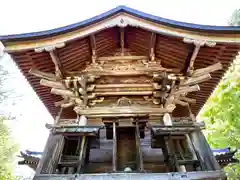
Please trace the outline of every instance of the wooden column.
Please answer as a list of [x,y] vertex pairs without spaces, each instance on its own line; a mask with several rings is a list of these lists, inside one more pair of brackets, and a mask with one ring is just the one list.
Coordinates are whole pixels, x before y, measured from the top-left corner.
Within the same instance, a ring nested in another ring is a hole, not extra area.
[[144,169],[143,164],[142,153],[140,141],[140,137],[139,126],[138,121],[136,121],[136,129],[135,134],[136,138],[135,136],[136,142],[136,147],[137,151],[136,156],[137,154],[137,159],[138,163],[137,161],[139,171],[142,172]]
[[201,130],[200,130],[192,132],[190,135],[189,135],[194,147],[196,151],[199,155],[199,157],[203,163],[206,168],[207,171],[215,170],[219,170],[221,169],[213,154],[209,145],[206,140],[204,135],[203,134]]
[[[205,170],[206,169],[204,165],[203,161],[199,155],[196,151],[194,146],[188,134],[185,135],[187,142],[187,143],[189,150],[191,153],[193,157],[191,158],[194,160],[198,160],[200,163],[200,168],[201,170]],[[199,170],[198,168],[197,170]]]
[[57,164],[63,149],[64,143],[64,139],[63,135],[53,135],[51,132],[50,134],[46,144],[42,157],[40,161],[36,170],[36,175],[41,174],[51,174],[55,173],[56,167],[57,169]]
[[116,172],[117,168],[116,165],[117,167],[117,144],[116,129],[116,123],[114,120],[113,125],[113,153],[112,162],[113,168],[113,172]]
[[79,161],[77,171],[77,173],[82,173],[83,169],[84,164],[85,166],[86,153],[88,140],[86,136],[84,135],[83,137],[82,135],[81,144],[80,152],[79,157]]

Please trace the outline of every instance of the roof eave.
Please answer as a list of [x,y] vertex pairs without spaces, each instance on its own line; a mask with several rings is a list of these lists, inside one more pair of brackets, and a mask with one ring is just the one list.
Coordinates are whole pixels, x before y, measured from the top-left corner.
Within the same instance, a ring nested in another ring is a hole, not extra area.
[[189,31],[207,32],[212,33],[221,33],[234,34],[239,33],[240,35],[240,26],[215,26],[201,25],[195,24],[176,21],[163,18],[142,12],[125,6],[119,6],[102,14],[101,14],[80,22],[66,26],[50,30],[29,33],[0,36],[0,41],[6,42],[11,41],[11,42],[16,41],[30,40],[33,39],[44,38],[74,31],[104,20],[119,13],[123,12],[136,17],[139,18],[161,25],[163,25]]

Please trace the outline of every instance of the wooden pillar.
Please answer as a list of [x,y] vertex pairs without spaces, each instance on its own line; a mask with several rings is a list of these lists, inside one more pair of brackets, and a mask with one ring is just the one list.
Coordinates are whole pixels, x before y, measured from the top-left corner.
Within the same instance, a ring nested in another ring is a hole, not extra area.
[[[206,169],[204,165],[203,161],[199,155],[199,153],[198,155],[193,144],[188,134],[185,135],[187,142],[188,148],[192,155],[192,159],[194,160],[198,160],[200,163],[200,170],[204,170]],[[198,168],[197,170],[199,170]]]
[[144,169],[143,164],[142,153],[140,141],[140,137],[139,126],[138,121],[136,121],[136,129],[135,134],[136,138],[135,136],[136,142],[136,148],[138,152],[136,153],[138,162],[137,161],[139,171],[142,172]]
[[113,153],[112,162],[113,168],[113,172],[116,172],[117,168],[116,165],[117,167],[117,143],[116,128],[116,123],[114,120],[113,125]]
[[36,175],[43,174],[51,174],[55,173],[56,167],[63,149],[64,143],[64,136],[62,135],[53,135],[51,132],[50,134],[46,144],[42,157],[40,161],[36,170]]
[[196,151],[199,155],[199,157],[203,163],[207,171],[214,170],[219,170],[221,169],[213,154],[209,145],[206,140],[204,135],[203,134],[201,130],[197,131],[195,131],[191,133],[189,135],[194,147]]
[[77,173],[82,173],[82,169],[85,164],[86,153],[88,140],[86,136],[84,136],[86,135],[82,136],[81,143],[81,145],[79,157],[79,161],[77,171]]

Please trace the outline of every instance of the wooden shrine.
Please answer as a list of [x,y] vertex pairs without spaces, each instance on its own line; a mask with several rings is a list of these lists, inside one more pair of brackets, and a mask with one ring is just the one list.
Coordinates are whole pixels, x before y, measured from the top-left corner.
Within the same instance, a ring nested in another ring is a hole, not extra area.
[[74,179],[78,180],[95,179],[172,179],[222,179],[226,178],[214,156],[201,130],[204,129],[204,123],[196,121],[196,116],[237,54],[240,49],[240,27],[230,27],[204,26],[172,21],[137,11],[123,6],[120,6],[105,13],[81,22],[61,28],[41,32],[4,36],[0,36],[6,52],[10,54],[43,103],[54,118],[54,122],[45,126],[51,131],[44,152],[36,170],[35,180],[59,179]]

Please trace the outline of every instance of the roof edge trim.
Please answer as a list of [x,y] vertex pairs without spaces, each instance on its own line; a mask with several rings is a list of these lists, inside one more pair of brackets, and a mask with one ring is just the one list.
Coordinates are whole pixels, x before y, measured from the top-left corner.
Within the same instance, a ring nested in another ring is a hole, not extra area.
[[118,13],[123,12],[155,23],[163,25],[191,31],[193,30],[198,31],[208,32],[225,33],[234,33],[239,32],[240,34],[240,26],[216,26],[202,25],[182,22],[163,18],[142,12],[125,6],[120,6],[101,14],[80,22],[62,27],[50,30],[35,32],[30,33],[18,34],[6,35],[0,36],[0,40],[3,41],[9,41],[24,40],[36,38],[42,38],[52,36],[59,34],[70,32],[87,26],[110,17]]

